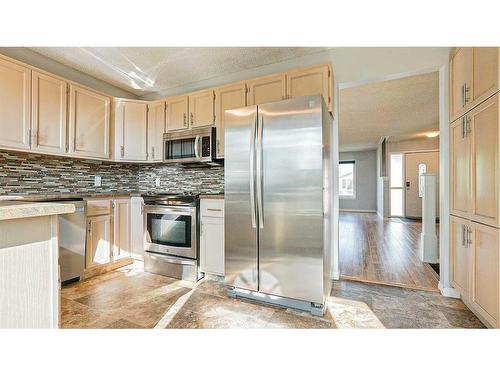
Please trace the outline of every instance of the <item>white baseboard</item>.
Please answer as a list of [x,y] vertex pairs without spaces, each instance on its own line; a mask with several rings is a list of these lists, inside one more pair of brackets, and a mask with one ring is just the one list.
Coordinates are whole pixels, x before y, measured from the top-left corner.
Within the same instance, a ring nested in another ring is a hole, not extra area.
[[376,213],[376,210],[371,210],[355,209],[339,209],[339,211],[348,212],[355,212],[372,213]]
[[460,297],[460,293],[455,289],[451,287],[443,287],[440,281],[438,284],[438,287],[442,295],[446,297],[455,298],[459,299]]

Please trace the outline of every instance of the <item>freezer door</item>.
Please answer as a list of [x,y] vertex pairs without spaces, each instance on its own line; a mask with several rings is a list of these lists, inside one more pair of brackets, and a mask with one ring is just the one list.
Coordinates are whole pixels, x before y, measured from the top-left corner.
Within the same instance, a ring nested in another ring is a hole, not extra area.
[[260,105],[258,109],[259,115],[256,179],[258,215],[262,217],[259,223],[259,291],[274,295],[319,303],[323,303],[323,192],[322,115],[321,96],[313,96]]
[[225,111],[225,261],[225,284],[254,291],[258,289],[257,222],[255,200],[255,145],[257,114],[257,106],[252,106],[239,109]]

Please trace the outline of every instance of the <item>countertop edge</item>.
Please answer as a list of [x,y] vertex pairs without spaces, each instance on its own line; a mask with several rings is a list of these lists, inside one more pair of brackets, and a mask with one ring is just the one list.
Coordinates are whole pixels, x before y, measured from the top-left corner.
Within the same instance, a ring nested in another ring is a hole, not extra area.
[[75,207],[73,204],[63,203],[37,202],[7,201],[5,201],[0,204],[0,221],[7,220],[22,219],[32,217],[50,216],[55,215],[71,213],[75,212]]

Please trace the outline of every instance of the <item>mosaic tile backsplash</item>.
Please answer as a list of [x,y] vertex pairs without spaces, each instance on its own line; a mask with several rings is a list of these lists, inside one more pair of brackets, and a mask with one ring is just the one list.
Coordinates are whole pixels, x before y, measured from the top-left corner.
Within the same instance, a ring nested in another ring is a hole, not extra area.
[[[149,164],[126,164],[104,161],[88,160],[6,151],[0,151],[0,195],[19,194],[46,194],[69,193],[82,194],[134,192],[190,192],[206,194],[213,193],[222,193],[224,189],[224,167],[200,168],[183,168],[175,165]],[[101,176],[102,182],[102,187],[94,187],[94,177],[97,175]],[[155,178],[160,176],[160,187],[155,187]]]

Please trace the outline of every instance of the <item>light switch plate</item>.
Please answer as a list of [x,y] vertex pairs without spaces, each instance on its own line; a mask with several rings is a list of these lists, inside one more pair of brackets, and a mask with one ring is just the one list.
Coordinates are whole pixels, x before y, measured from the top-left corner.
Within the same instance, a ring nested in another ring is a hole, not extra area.
[[155,187],[160,187],[160,177],[156,177],[155,180]]
[[102,185],[101,176],[96,175],[94,179],[94,186],[97,187],[103,186]]

